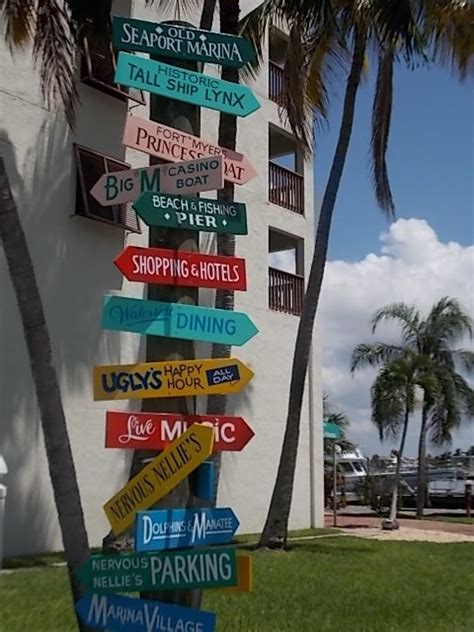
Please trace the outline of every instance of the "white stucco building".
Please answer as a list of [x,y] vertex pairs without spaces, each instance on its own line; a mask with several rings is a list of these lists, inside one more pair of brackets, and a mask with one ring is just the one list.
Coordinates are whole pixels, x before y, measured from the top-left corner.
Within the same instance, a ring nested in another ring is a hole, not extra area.
[[[45,109],[29,52],[11,54],[0,37],[0,147],[31,252],[52,341],[91,545],[98,545],[109,528],[101,505],[125,483],[132,452],[104,449],[105,410],[139,410],[140,401],[93,402],[92,373],[93,365],[133,363],[144,358],[144,345],[141,336],[100,330],[102,298],[109,291],[135,297],[145,296],[144,286],[124,279],[112,262],[127,244],[147,246],[149,229],[141,223],[139,233],[126,230],[112,214],[107,222],[77,214],[97,212],[87,191],[106,168],[119,169],[103,157],[134,167],[149,165],[149,155],[122,146],[122,133],[127,111],[148,119],[150,95],[131,91],[141,102],[128,98],[112,81],[112,57],[94,55],[91,41],[77,83],[80,100],[75,131],[70,131],[61,115]],[[249,235],[236,238],[236,255],[246,259],[248,291],[235,294],[235,309],[249,314],[261,332],[244,346],[232,351],[256,373],[250,385],[238,395],[229,397],[228,413],[244,416],[256,434],[243,452],[224,453],[218,505],[232,506],[241,523],[241,532],[257,532],[263,525],[275,479],[285,424],[291,365],[302,295],[313,247],[314,223],[313,164],[304,162],[295,142],[278,117],[277,97],[281,78],[278,65],[286,36],[272,27],[265,49],[266,59],[257,81],[251,85],[262,106],[256,113],[238,121],[237,149],[250,159],[258,175],[246,185],[236,187],[235,200],[247,204]],[[0,246],[0,451],[8,465],[4,547],[5,556],[61,549],[61,540],[49,477],[37,404],[19,315],[4,256]],[[322,444],[322,415],[319,346],[316,334],[305,397],[290,527],[323,526]],[[157,14],[158,9],[137,1],[115,3],[114,13],[155,21],[172,17]],[[201,136],[217,144],[218,113],[202,110]],[[94,152],[98,157],[82,162],[82,178],[78,178],[78,157],[75,144]],[[213,234],[201,233],[201,251],[212,253],[215,239]],[[211,290],[201,290],[200,304],[211,305]],[[256,3],[242,2],[242,16]],[[217,73],[217,67],[205,66],[204,73]],[[208,350],[201,344],[197,352],[204,358]],[[198,412],[204,412],[205,401],[198,403]],[[131,227],[137,226],[137,218],[130,216]]]

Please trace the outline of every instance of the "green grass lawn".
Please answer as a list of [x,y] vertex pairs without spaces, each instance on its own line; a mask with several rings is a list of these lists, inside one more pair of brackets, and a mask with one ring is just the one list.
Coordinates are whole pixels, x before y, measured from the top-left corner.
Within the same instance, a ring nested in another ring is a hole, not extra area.
[[[217,612],[217,632],[473,632],[474,602],[472,595],[474,546],[470,544],[438,544],[411,542],[382,542],[343,537],[312,540],[294,544],[289,552],[258,552],[254,554],[254,592],[249,594],[234,594],[206,591],[203,608]],[[65,570],[61,568],[47,569],[37,568],[0,576],[0,629],[10,632],[70,632],[75,629]]]

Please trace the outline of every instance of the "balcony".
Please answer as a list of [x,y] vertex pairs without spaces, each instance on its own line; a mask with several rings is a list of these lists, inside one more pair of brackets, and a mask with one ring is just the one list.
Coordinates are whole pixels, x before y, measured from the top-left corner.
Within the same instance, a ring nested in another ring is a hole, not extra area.
[[269,166],[269,200],[273,203],[290,210],[301,215],[304,215],[304,177],[297,173],[270,161]]
[[281,104],[281,96],[283,92],[283,68],[276,63],[270,60],[269,63],[269,99],[279,105]]
[[304,292],[304,277],[286,272],[270,267],[269,270],[269,307],[271,310],[294,315],[300,315],[302,308]]

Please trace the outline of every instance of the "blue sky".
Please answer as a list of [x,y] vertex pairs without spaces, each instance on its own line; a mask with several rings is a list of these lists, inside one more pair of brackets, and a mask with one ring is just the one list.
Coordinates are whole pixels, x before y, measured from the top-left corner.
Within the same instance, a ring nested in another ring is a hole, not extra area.
[[[438,69],[410,71],[397,67],[394,78],[394,105],[388,159],[389,170],[398,217],[426,218],[442,241],[453,240],[468,246],[474,240],[473,197],[473,118],[474,104],[472,83],[459,84],[446,70]],[[369,79],[359,92],[355,123],[349,153],[335,210],[329,256],[333,259],[357,260],[377,248],[380,232],[387,229],[388,224],[376,205],[372,191],[369,168],[369,154],[371,103],[373,96],[373,80]],[[318,133],[315,157],[315,186],[318,199],[322,196],[333,155],[340,118],[341,92],[333,101],[329,129]]]

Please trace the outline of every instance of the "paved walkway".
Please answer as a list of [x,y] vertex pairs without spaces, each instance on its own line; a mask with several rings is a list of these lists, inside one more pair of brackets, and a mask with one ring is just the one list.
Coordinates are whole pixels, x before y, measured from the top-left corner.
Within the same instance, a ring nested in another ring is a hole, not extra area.
[[[402,529],[404,528],[434,532],[438,532],[455,534],[474,537],[474,524],[467,524],[446,522],[430,520],[402,519],[398,520]],[[367,528],[373,529],[380,528],[382,519],[380,517],[351,515],[338,515],[337,520],[337,526],[349,532],[352,528],[357,530]],[[325,514],[325,527],[333,527],[333,518],[332,514]]]

